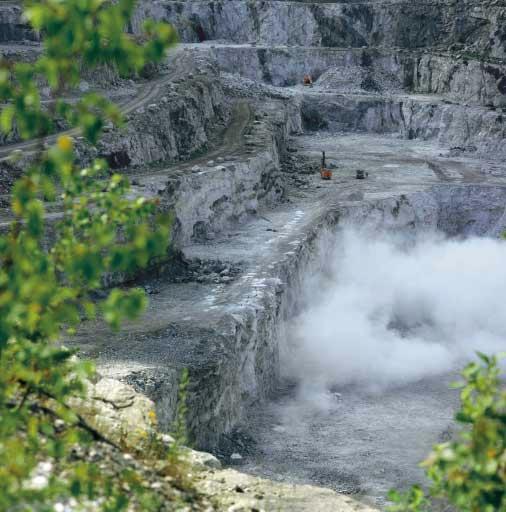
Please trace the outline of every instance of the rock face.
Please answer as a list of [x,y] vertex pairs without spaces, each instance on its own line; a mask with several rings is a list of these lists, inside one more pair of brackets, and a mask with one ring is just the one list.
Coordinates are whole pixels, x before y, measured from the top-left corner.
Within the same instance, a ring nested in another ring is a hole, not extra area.
[[228,120],[230,107],[224,95],[223,89],[212,73],[198,77],[185,83],[160,84],[160,89],[152,103],[141,105],[131,113],[125,130],[110,132],[104,137],[99,148],[100,155],[106,158],[112,168],[125,168],[129,166],[137,166],[160,162],[170,162],[187,159],[196,153],[204,151],[209,148],[211,139],[222,125],[221,131]]
[[[350,85],[357,91],[362,84],[363,90],[380,91],[382,75],[390,81],[389,85],[399,88],[403,86],[404,79],[403,75],[409,70],[409,61],[398,52],[388,52],[377,49],[335,49],[307,47],[288,47],[246,46],[234,47],[218,45],[211,49],[201,49],[202,52],[207,51],[221,69],[230,72],[238,73],[253,80],[262,81],[278,86],[291,86],[299,84],[304,73],[309,73],[314,81],[330,69],[342,72],[355,73],[348,78],[348,93]],[[363,84],[365,79],[378,81],[377,86]],[[341,84],[332,84],[331,89],[335,90]]]
[[[280,113],[281,123],[277,125],[275,117],[264,117],[262,123],[252,126],[249,137],[254,140],[248,148],[255,147],[255,151],[247,150],[245,155],[230,162],[224,162],[218,165],[213,160],[192,169],[191,173],[182,173],[167,183],[166,187],[157,191],[163,199],[167,198],[177,216],[177,224],[173,239],[183,246],[190,242],[200,242],[212,239],[226,228],[257,213],[260,205],[278,202],[283,193],[283,186],[281,182],[279,153],[282,148],[285,133],[281,126],[286,126],[283,106]],[[236,116],[249,116],[249,112],[240,106],[235,112]]]
[[475,186],[459,186],[439,185],[422,192],[398,196],[346,208],[343,213],[346,221],[358,225],[365,223],[377,229],[400,232],[407,231],[419,232],[424,231],[440,231],[450,236],[499,236],[506,231],[506,188],[474,185]]
[[456,148],[483,155],[493,154],[498,155],[504,154],[505,127],[503,123],[503,113],[492,110],[455,104],[448,104],[431,97],[420,99],[406,96],[397,98],[357,97],[327,94],[324,98],[320,95],[306,94],[302,102],[302,116],[305,128],[312,131],[325,130],[382,133],[398,133],[408,139],[434,140],[443,147]]
[[81,414],[92,427],[120,446],[137,450],[148,437],[156,429],[156,417],[153,404],[148,398],[138,393],[131,387],[117,380],[109,378],[100,378],[97,382],[89,385],[87,393],[89,398],[76,403],[77,408]]
[[497,107],[505,106],[506,96],[506,70],[503,64],[496,62],[486,62],[460,55],[460,58],[456,59],[447,55],[436,55],[424,54],[417,61],[413,70],[414,90],[418,92],[444,95],[450,100],[458,102],[462,100],[466,103]]
[[399,49],[371,48],[349,48],[295,47],[244,46],[236,47],[216,45],[211,49],[200,46],[201,51],[209,54],[221,69],[241,75],[256,81],[263,81],[278,86],[290,86],[299,84],[304,73],[308,73],[315,79],[323,78],[316,84],[322,88],[345,93],[356,92],[368,93],[397,92],[401,91],[425,94],[436,94],[456,103],[462,102],[490,107],[503,107],[506,100],[506,67],[500,61],[479,59],[471,54],[450,53],[439,50],[429,52],[416,49],[409,51]]
[[29,40],[30,41],[38,41],[39,37],[22,18],[22,6],[12,3],[2,2],[5,4],[0,7],[0,42],[2,43],[15,41],[16,42]]
[[434,1],[419,3],[403,1],[390,1],[323,3],[265,1],[260,4],[238,0],[177,2],[164,0],[156,2],[146,1],[139,7],[138,20],[151,16],[168,20],[176,25],[184,42],[196,42],[210,40],[226,40],[241,44],[254,41],[258,44],[272,46],[281,45],[310,47],[315,46],[338,48],[369,46],[411,48],[446,46],[453,44],[471,48],[480,53],[485,51],[494,57],[503,58],[505,51],[502,22],[505,15],[505,6],[492,2],[479,2],[472,0],[454,2]]

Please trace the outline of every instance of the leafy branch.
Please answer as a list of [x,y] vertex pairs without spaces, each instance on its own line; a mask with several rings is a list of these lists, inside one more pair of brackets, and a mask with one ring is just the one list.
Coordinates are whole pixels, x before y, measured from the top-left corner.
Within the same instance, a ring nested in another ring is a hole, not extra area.
[[[74,101],[64,99],[64,95],[74,94],[82,70],[105,65],[114,67],[123,76],[139,73],[147,64],[159,62],[177,37],[169,25],[146,22],[144,44],[139,44],[123,30],[133,15],[134,0],[34,0],[26,2],[25,17],[43,37],[43,54],[33,63],[0,63],[0,127],[6,134],[15,131],[23,140],[38,139],[38,148],[12,189],[12,221],[7,231],[0,235],[0,510],[47,510],[56,498],[101,499],[103,510],[125,510],[129,502],[123,487],[140,491],[132,499],[152,504],[143,509],[157,509],[156,500],[146,500],[134,474],[115,479],[103,477],[92,463],[66,464],[64,481],[51,477],[43,488],[34,488],[28,483],[39,463],[46,460],[67,462],[72,445],[86,443],[93,439],[114,445],[85,421],[68,403],[70,398],[85,396],[85,382],[93,373],[93,364],[75,359],[74,352],[61,345],[62,334],[75,331],[83,317],[94,318],[99,315],[116,330],[124,319],[138,318],[147,304],[142,290],[111,290],[107,298],[99,303],[93,300],[92,292],[102,287],[104,276],[120,272],[130,272],[166,254],[169,237],[169,218],[157,213],[157,202],[131,196],[129,181],[119,174],[109,175],[105,161],[95,160],[83,168],[79,163],[71,135],[80,133],[89,144],[96,144],[109,121],[120,127],[123,121],[119,108],[109,100],[95,93],[84,94]],[[61,210],[51,222],[46,210],[48,201],[56,202]],[[55,138],[48,138],[63,120],[71,130]],[[48,109],[43,106],[41,89],[48,86],[52,100]],[[63,430],[55,428],[55,418],[66,423]]]

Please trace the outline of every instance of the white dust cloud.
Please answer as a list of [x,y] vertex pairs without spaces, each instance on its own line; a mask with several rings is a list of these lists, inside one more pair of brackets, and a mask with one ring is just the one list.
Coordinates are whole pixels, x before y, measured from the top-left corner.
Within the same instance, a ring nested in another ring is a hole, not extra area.
[[331,257],[330,270],[323,278],[307,287],[307,310],[292,322],[290,330],[291,345],[287,372],[302,383],[302,388],[308,394],[334,386],[362,385],[372,390],[379,390],[454,370],[473,357],[476,351],[495,353],[506,349],[506,243],[499,240],[473,238],[464,241],[446,240],[437,237],[425,238],[409,244],[381,235],[374,237],[347,228],[339,234]]

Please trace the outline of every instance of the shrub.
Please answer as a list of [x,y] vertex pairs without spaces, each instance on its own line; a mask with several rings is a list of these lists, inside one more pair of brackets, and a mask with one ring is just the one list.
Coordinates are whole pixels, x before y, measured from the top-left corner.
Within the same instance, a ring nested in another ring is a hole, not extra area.
[[[128,493],[133,494],[143,510],[157,509],[157,500],[142,486],[139,474],[130,470],[108,476],[94,464],[82,459],[70,465],[70,448],[96,439],[107,442],[68,406],[69,399],[84,392],[83,380],[94,372],[90,362],[79,361],[59,341],[65,332],[72,332],[83,318],[102,316],[112,328],[118,328],[123,318],[136,318],[142,311],[147,301],[140,290],[112,290],[102,302],[92,301],[91,294],[101,286],[105,274],[128,272],[166,253],[169,230],[167,218],[159,217],[153,222],[156,206],[155,202],[129,196],[129,182],[119,174],[109,175],[105,162],[98,159],[83,169],[77,164],[73,140],[68,134],[47,138],[55,129],[55,119],[60,119],[94,145],[97,141],[106,122],[121,125],[121,111],[101,95],[89,93],[72,102],[60,98],[78,85],[79,71],[105,64],[113,66],[123,75],[137,73],[148,63],[160,61],[175,38],[172,28],[164,24],[146,23],[146,42],[140,46],[123,32],[134,10],[134,0],[43,0],[26,2],[25,16],[34,28],[43,34],[44,53],[32,64],[2,64],[0,68],[0,99],[3,103],[0,124],[3,132],[10,132],[14,126],[23,139],[40,138],[38,149],[12,191],[12,222],[0,237],[0,510],[51,510],[55,499],[97,500],[103,510],[124,510],[128,505]],[[58,202],[62,215],[49,228],[45,210],[48,201]],[[49,86],[54,100],[48,110],[42,107],[40,84]],[[38,477],[42,467],[48,475]]]

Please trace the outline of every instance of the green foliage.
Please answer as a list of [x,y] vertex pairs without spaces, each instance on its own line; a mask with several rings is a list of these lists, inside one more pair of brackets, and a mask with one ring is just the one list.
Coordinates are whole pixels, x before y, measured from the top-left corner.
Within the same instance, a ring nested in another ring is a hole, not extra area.
[[187,456],[189,441],[187,425],[187,417],[188,409],[187,405],[188,393],[188,388],[190,383],[189,372],[187,368],[184,368],[181,373],[178,392],[178,399],[175,416],[172,425],[171,432],[174,442],[170,444],[167,453],[167,457],[168,467],[171,468],[171,473],[175,472],[173,468],[178,468],[179,480],[187,487],[191,487],[191,469],[189,465]]
[[[121,123],[121,116],[117,107],[102,96],[92,93],[83,95],[75,105],[59,98],[63,92],[79,84],[81,68],[89,69],[105,64],[115,67],[123,76],[141,71],[145,65],[160,60],[168,46],[176,42],[176,32],[166,24],[147,21],[144,26],[146,43],[140,46],[124,30],[132,16],[135,5],[135,0],[118,0],[113,3],[107,0],[34,0],[26,2],[25,16],[35,29],[40,31],[44,38],[44,54],[33,64],[17,63],[0,70],[0,100],[9,102],[0,115],[0,126],[5,131],[9,131],[14,120],[21,136],[26,139],[43,136],[54,131],[54,113],[59,113],[72,127],[79,127],[85,137],[92,142],[96,142],[107,119],[117,124]],[[52,91],[55,102],[52,112],[44,112],[41,108],[41,98],[37,83],[46,82]]]
[[187,403],[188,387],[190,383],[188,368],[184,368],[181,374],[180,384],[179,382],[178,401],[174,421],[172,427],[172,434],[175,440],[174,447],[176,448],[188,444],[187,419],[187,411],[188,413]]
[[[131,494],[143,510],[156,510],[158,505],[153,493],[142,486],[134,471],[105,477],[96,465],[82,460],[61,468],[69,459],[70,447],[100,438],[68,405],[69,398],[84,394],[84,379],[92,375],[93,367],[89,362],[80,362],[59,341],[64,333],[73,331],[82,319],[102,316],[112,328],[118,328],[123,319],[137,317],[145,307],[146,299],[140,290],[127,291],[116,289],[100,304],[92,300],[92,292],[100,288],[105,275],[131,271],[166,253],[169,234],[168,218],[156,215],[156,203],[129,195],[129,182],[120,175],[109,176],[105,162],[98,160],[83,169],[77,164],[72,137],[64,134],[49,149],[43,146],[14,187],[12,194],[13,221],[8,231],[0,236],[0,510],[52,510],[50,503],[72,497],[82,500],[92,500],[102,495],[101,507],[108,511],[126,510]],[[26,2],[26,18],[44,37],[44,53],[34,64],[3,64],[0,69],[0,100],[3,104],[0,120],[2,130],[9,133],[14,125],[23,139],[44,137],[55,130],[55,116],[63,118],[92,144],[96,143],[107,120],[121,124],[119,108],[92,92],[73,103],[60,99],[63,92],[76,86],[79,80],[79,70],[106,64],[114,66],[123,74],[139,72],[147,63],[159,61],[175,39],[174,31],[167,25],[146,23],[146,43],[140,46],[123,31],[134,9],[134,0],[43,0]],[[33,485],[33,477],[39,464],[48,461],[64,473],[61,479],[54,470],[44,486]],[[47,226],[46,200],[58,201],[62,214]],[[49,110],[42,108],[39,86],[48,84],[55,100]]]
[[[461,389],[461,406],[455,418],[463,426],[457,439],[451,442],[436,445],[426,461],[422,463],[430,482],[430,496],[448,502],[461,512],[506,512],[506,391],[497,358],[479,354],[480,362],[472,362],[462,371],[463,382],[456,383],[455,387]],[[392,512],[412,511],[417,512],[428,512],[433,510],[430,500],[419,487],[414,487],[405,495],[392,491],[388,497],[396,504],[388,509]]]

